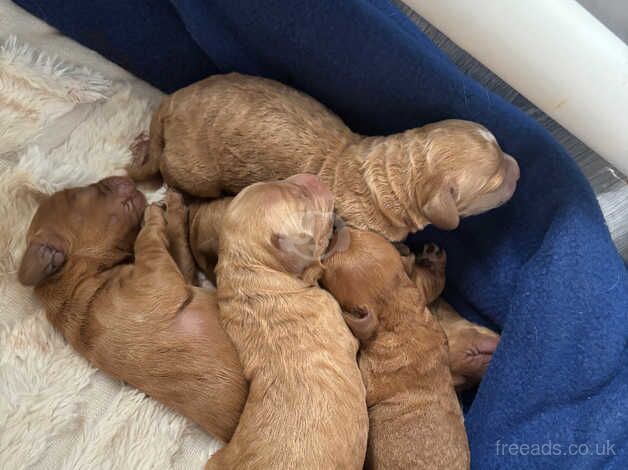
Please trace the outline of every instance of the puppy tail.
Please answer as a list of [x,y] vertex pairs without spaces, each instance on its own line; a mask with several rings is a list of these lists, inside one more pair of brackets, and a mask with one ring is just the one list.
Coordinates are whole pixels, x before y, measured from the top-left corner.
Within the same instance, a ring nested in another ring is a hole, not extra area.
[[163,122],[163,117],[170,100],[168,96],[161,103],[159,107],[152,117],[148,136],[144,133],[137,137],[131,148],[133,156],[132,162],[127,168],[128,175],[133,179],[137,181],[143,181],[151,179],[159,173],[160,169],[161,157],[164,149]]

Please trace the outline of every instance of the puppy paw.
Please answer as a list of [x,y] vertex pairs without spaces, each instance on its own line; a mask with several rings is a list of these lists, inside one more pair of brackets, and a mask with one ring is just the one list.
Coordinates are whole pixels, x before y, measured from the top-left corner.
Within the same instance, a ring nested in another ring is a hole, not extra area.
[[148,156],[149,142],[149,138],[148,133],[143,132],[137,136],[132,143],[129,148],[131,152],[132,156],[132,161],[130,165],[132,167],[140,167],[146,163]]
[[153,186],[161,185],[162,179],[159,170],[158,160],[151,162],[150,147],[150,142],[149,135],[145,132],[140,133],[129,147],[132,158],[130,162],[126,167],[127,175],[136,181],[148,182]]
[[144,216],[144,227],[152,227],[165,230],[166,226],[166,222],[164,210],[156,204],[151,204],[145,209]]
[[429,243],[423,246],[422,253],[417,256],[416,263],[418,265],[433,270],[444,270],[446,263],[446,255],[445,251],[433,243]]
[[171,241],[176,237],[181,237],[187,240],[187,207],[184,202],[183,198],[181,194],[171,189],[166,192],[165,199],[165,213],[168,230]]
[[167,213],[185,213],[186,207],[184,203],[183,196],[176,191],[172,189],[168,189],[165,196],[165,204]]

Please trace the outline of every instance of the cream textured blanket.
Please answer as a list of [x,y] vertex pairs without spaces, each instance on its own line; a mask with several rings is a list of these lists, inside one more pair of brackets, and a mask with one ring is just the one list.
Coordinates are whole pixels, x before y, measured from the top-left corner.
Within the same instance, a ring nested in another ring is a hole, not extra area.
[[[130,157],[129,145],[140,131],[147,128],[150,111],[161,96],[157,91],[66,39],[63,46],[73,49],[72,57],[99,64],[109,75],[71,64],[33,49],[14,36],[0,40],[0,432],[0,467],[13,470],[24,468],[73,469],[111,469],[202,468],[209,456],[219,445],[187,420],[175,414],[137,390],[112,380],[93,368],[70,348],[46,321],[42,307],[34,298],[32,290],[18,285],[16,273],[24,247],[24,235],[37,204],[42,196],[66,187],[88,184],[108,175],[121,174]],[[2,1],[0,13],[5,13],[15,7]],[[6,33],[0,18],[0,35]],[[148,195],[150,200],[160,197],[158,193]]]

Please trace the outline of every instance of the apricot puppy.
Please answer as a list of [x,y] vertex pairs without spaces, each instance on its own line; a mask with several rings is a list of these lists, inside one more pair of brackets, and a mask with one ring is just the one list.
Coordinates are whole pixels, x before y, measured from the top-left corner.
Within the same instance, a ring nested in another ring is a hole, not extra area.
[[217,270],[217,291],[222,325],[235,344],[250,389],[239,424],[229,444],[214,455],[207,464],[207,469],[362,469],[367,442],[368,424],[364,387],[356,361],[357,343],[343,320],[339,306],[330,294],[317,287],[316,281],[320,274],[320,259],[328,244],[328,238],[332,229],[333,196],[315,176],[298,175],[279,182],[259,183],[246,188],[232,201],[223,217]]
[[435,268],[421,276],[420,287],[408,277],[398,252],[389,242],[375,233],[350,229],[350,242],[348,250],[335,252],[326,260],[322,283],[338,300],[348,325],[360,342],[358,361],[367,392],[370,426],[366,465],[370,469],[464,469],[469,467],[469,450],[461,411],[448,367],[447,340],[439,324],[427,309],[426,298],[436,297],[445,256],[441,250],[430,248],[421,257],[425,264],[430,264]]
[[[449,365],[457,391],[462,391],[478,384],[485,373],[491,358],[499,342],[499,335],[484,327],[470,322],[461,316],[445,301],[441,298],[436,299],[426,298],[430,310],[442,327],[448,340],[449,352]],[[222,198],[208,202],[195,202],[189,206],[189,237],[191,251],[198,266],[211,281],[215,283],[215,275],[214,271],[218,258],[219,233],[225,211],[232,198]],[[406,245],[397,242],[396,246],[402,256],[402,262],[410,278],[417,281],[420,288],[426,277],[432,278],[436,284],[432,290],[435,295],[444,287],[445,278],[444,263],[434,266],[426,257],[420,257],[418,261]],[[436,275],[431,273],[436,269],[440,270]]]
[[134,179],[148,179],[160,171],[168,184],[195,196],[216,198],[224,192],[234,194],[253,183],[287,177],[296,173],[317,174],[336,196],[336,211],[351,226],[377,232],[395,242],[431,223],[445,230],[456,228],[461,217],[480,213],[498,206],[512,197],[520,170],[515,160],[501,150],[493,135],[479,124],[458,120],[447,120],[389,136],[367,137],[352,132],[337,116],[309,96],[275,81],[233,73],[225,75],[215,75],[178,91],[163,100],[151,123],[148,144],[140,138],[135,146],[136,162],[127,170]]
[[[407,274],[416,283],[418,288],[425,291],[428,308],[439,322],[447,337],[449,364],[456,390],[460,392],[477,385],[481,380],[499,343],[500,336],[489,329],[471,322],[462,317],[450,304],[438,296],[443,290],[445,283],[445,263],[432,263],[428,257],[422,256],[417,259],[407,246],[402,243],[395,243]],[[428,250],[436,250],[435,245],[431,244],[424,249]],[[432,285],[426,291],[423,287],[429,281]]]
[[[45,306],[48,319],[74,348],[95,366],[117,379],[127,382],[196,422],[207,432],[224,441],[228,441],[235,429],[247,394],[247,386],[235,348],[219,324],[216,296],[189,284],[194,265],[187,246],[186,215],[180,196],[169,193],[167,211],[151,205],[144,213],[146,201],[130,179],[113,177],[85,187],[65,190],[54,194],[42,202],[31,223],[27,236],[27,248],[20,266],[19,279],[25,285],[35,286],[35,293]],[[170,253],[177,255],[178,266]]]

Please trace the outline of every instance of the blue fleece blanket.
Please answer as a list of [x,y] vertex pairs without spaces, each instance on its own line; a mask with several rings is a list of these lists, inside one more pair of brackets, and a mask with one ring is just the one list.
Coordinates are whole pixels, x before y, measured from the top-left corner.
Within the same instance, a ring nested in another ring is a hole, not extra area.
[[488,372],[466,415],[474,468],[628,468],[628,367],[626,343],[628,328],[628,282],[626,268],[613,245],[593,193],[574,162],[540,125],[460,72],[398,9],[384,0],[293,0],[289,1],[175,0],[16,0],[21,5],[75,39],[169,93],[213,73],[235,71],[272,77],[309,93],[338,113],[355,130],[366,134],[391,133],[449,117],[479,121],[494,133],[505,150],[517,159],[521,168],[520,185],[512,201],[498,210],[465,220],[456,232],[444,233],[431,229],[409,238],[414,247],[424,239],[436,239],[449,253],[447,297],[466,317],[489,324],[501,331],[502,341]]

